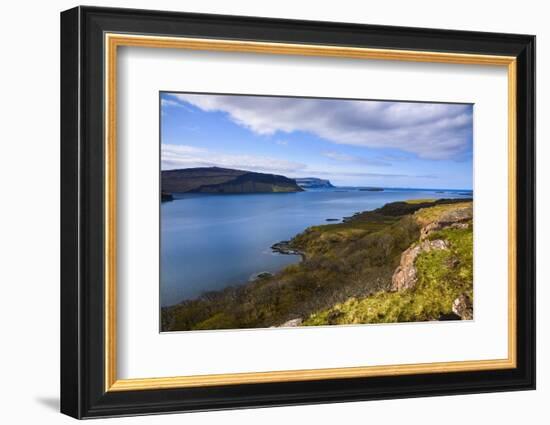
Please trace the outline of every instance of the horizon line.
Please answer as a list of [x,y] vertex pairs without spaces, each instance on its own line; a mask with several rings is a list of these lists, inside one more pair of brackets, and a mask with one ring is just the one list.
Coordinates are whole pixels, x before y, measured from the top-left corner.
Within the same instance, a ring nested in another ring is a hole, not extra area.
[[[469,189],[462,188],[454,189],[453,188],[429,187],[424,188],[420,187],[404,187],[373,185],[333,185],[334,188],[368,188],[395,189],[419,190],[448,191],[466,191],[473,192],[473,188]],[[296,177],[291,177],[281,174],[277,174],[241,169],[216,166],[205,166],[201,167],[190,167],[184,168],[164,169],[160,168],[160,172],[169,171],[189,170],[194,169],[215,169],[213,168],[228,170],[237,171],[280,176],[293,180],[297,179],[314,178],[321,180],[325,180],[330,182],[330,179],[317,177],[309,175],[310,176]]]

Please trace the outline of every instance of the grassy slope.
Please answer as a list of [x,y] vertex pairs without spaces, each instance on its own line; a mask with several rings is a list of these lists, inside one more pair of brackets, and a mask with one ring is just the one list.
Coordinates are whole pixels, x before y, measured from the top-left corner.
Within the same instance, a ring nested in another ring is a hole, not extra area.
[[381,291],[373,295],[359,299],[352,298],[331,308],[311,315],[303,324],[308,325],[346,324],[361,323],[383,323],[437,320],[443,315],[452,313],[452,303],[460,294],[465,293],[473,300],[472,270],[473,236],[471,224],[468,229],[446,229],[430,234],[429,239],[443,239],[449,241],[450,250],[435,250],[420,254],[415,263],[418,281],[414,288],[401,292],[387,292]]
[[[419,203],[400,202],[389,204],[375,211],[362,213],[343,223],[309,227],[291,241],[292,247],[305,253],[306,258],[302,263],[289,266],[275,276],[262,278],[252,283],[205,294],[201,298],[163,309],[162,322],[164,330],[246,328],[276,326],[296,317],[306,318],[306,324],[357,323],[403,320],[426,320],[437,315],[436,311],[447,311],[447,300],[433,295],[439,290],[447,299],[454,295],[441,288],[439,283],[445,279],[443,265],[462,254],[460,274],[453,269],[451,276],[463,276],[461,285],[469,279],[467,253],[471,255],[471,229],[463,231],[454,230],[444,237],[451,241],[453,248],[448,252],[433,254],[451,256],[447,258],[418,257],[419,280],[418,293],[388,293],[391,277],[400,260],[401,253],[419,238],[421,224],[456,206],[438,205],[430,199]],[[445,304],[445,307],[424,308],[423,297],[430,297],[432,304]],[[420,214],[412,215],[416,210],[429,207]],[[470,233],[470,249],[465,241]],[[396,312],[403,311],[401,318]]]

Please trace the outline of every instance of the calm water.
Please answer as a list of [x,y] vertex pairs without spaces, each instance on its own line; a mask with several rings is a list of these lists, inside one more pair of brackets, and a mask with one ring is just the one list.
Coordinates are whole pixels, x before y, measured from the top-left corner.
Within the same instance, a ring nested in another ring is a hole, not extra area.
[[264,271],[275,272],[290,264],[301,261],[299,257],[272,253],[270,246],[282,240],[287,240],[311,225],[326,224],[326,218],[341,219],[356,212],[375,209],[389,202],[408,199],[468,197],[472,195],[461,195],[462,191],[449,191],[438,193],[434,190],[389,189],[382,192],[360,191],[356,189],[337,188],[284,194],[245,194],[239,195],[175,194],[175,200],[161,204],[161,284],[160,292],[162,305],[176,304],[185,299],[194,298],[206,291],[221,289],[229,285],[246,283],[254,274]]

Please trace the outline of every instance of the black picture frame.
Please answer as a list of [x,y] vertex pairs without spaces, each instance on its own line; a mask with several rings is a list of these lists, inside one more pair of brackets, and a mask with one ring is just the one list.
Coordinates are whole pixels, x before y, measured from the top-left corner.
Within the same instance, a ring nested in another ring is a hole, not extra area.
[[[91,7],[77,7],[61,13],[61,412],[76,418],[83,418],[305,404],[535,389],[535,37],[531,35],[488,33],[261,18]],[[104,144],[104,36],[106,32],[129,33],[289,43],[513,56],[517,59],[517,367],[512,369],[339,379],[131,391],[105,392],[104,296],[104,190],[105,184]]]

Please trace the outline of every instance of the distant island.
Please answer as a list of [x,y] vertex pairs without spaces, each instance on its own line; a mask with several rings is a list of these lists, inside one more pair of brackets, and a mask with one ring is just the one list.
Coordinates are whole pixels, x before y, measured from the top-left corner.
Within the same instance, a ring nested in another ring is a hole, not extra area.
[[304,190],[299,186],[295,180],[281,175],[269,174],[216,167],[203,167],[199,168],[193,168],[170,170],[162,170],[161,177],[162,192],[166,194],[175,193],[214,193],[225,194],[248,193],[283,193],[300,192]]
[[334,187],[329,180],[322,179],[313,177],[305,177],[303,178],[296,178],[295,180],[297,184],[301,187],[305,189],[330,188]]

